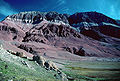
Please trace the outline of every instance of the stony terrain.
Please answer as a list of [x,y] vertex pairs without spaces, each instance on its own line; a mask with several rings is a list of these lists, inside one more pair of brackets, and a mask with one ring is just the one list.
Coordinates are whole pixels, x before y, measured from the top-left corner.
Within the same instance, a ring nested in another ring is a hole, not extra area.
[[[88,65],[85,61],[92,62],[97,66],[97,62],[101,64],[99,65],[103,65],[100,62],[110,62],[110,65],[106,63],[105,63],[106,67],[112,67],[107,69],[107,71],[115,68],[118,67],[117,70],[111,70],[114,71],[112,72],[117,71],[116,76],[119,74],[120,50],[120,27],[119,20],[115,20],[104,15],[104,14],[96,12],[86,12],[76,13],[72,15],[65,14],[61,14],[56,12],[44,12],[34,11],[30,12],[21,12],[17,14],[7,16],[4,20],[0,22],[0,45],[2,45],[5,52],[7,53],[1,53],[1,60],[3,57],[2,63],[3,64],[10,60],[14,63],[18,63],[18,65],[21,65],[21,63],[16,61],[18,59],[12,61],[13,57],[23,60],[23,61],[33,63],[29,65],[38,68],[42,68],[46,72],[50,72],[45,70],[47,69],[42,67],[41,66],[41,65],[47,67],[44,65],[53,65],[63,70],[65,74],[66,79],[64,80],[68,80],[73,79],[78,81],[80,79],[91,80],[95,80],[89,78],[93,76],[85,75],[80,73],[80,75],[87,76],[89,77],[75,77],[79,75],[74,75],[74,70],[90,70],[92,71],[94,70],[98,72],[101,70],[96,69],[91,66],[86,69],[81,68],[79,64],[79,62],[83,62],[83,64]],[[46,77],[50,77],[51,81],[55,80],[58,76],[57,80],[59,80],[64,79],[59,76],[60,74],[56,74],[55,77],[51,75]],[[33,61],[26,60],[26,58],[32,58],[35,57],[35,58],[34,61],[36,61],[40,66],[40,67],[36,66]],[[44,61],[40,61],[37,59],[41,59],[42,56],[46,59]],[[53,60],[52,64],[46,60]],[[73,72],[69,73],[67,72],[69,72],[72,67]],[[114,63],[116,67],[113,67],[112,63]],[[18,80],[22,78],[23,77],[17,77]],[[72,66],[66,67],[67,64]],[[58,72],[52,71],[53,74]],[[12,57],[8,57],[9,53]],[[27,76],[31,76],[27,72]],[[106,79],[110,79],[107,77],[102,79]],[[109,77],[114,75],[112,73]],[[37,79],[35,80],[40,80],[38,79],[40,78],[36,77]],[[106,70],[105,68],[99,67],[101,68]],[[21,56],[24,54],[25,57]],[[90,67],[94,69],[91,70]],[[35,72],[34,74],[39,74]],[[94,76],[96,81],[96,76]],[[34,76],[33,79],[35,79],[36,78]],[[115,77],[116,79],[120,77],[116,77]],[[40,57],[36,57],[34,56],[39,56]],[[5,58],[9,58],[9,59],[5,60],[7,59]],[[18,72],[20,71],[18,68]],[[102,74],[106,74],[108,73],[104,73]],[[101,75],[97,77],[99,78]],[[28,81],[31,79],[27,79]],[[4,62],[3,60],[7,61]],[[70,64],[67,63],[70,62]],[[6,55],[3,54],[8,54]],[[6,57],[3,56],[8,56]],[[51,68],[50,66],[49,69]],[[9,75],[12,76],[14,75]]]

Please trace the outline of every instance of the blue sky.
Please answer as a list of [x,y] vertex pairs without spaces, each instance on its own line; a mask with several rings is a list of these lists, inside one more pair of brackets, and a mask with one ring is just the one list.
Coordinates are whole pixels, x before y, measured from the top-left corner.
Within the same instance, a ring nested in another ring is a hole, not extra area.
[[43,12],[52,11],[56,11],[60,13],[65,13],[72,14],[77,12],[81,12],[96,11],[104,14],[110,17],[115,19],[119,19],[120,21],[120,0],[0,0],[0,20],[4,19],[6,16],[21,12],[28,11],[39,11]]

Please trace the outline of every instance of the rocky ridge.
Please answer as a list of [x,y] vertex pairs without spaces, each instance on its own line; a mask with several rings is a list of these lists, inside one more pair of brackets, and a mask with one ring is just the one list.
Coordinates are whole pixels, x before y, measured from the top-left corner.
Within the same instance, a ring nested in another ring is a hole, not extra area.
[[[119,51],[117,48],[120,46],[114,47],[114,45],[110,45],[114,48],[108,48],[107,46],[103,47],[100,42],[104,42],[110,44],[118,44],[120,43],[118,38],[120,37],[119,35],[120,31],[118,30],[120,30],[119,26],[115,20],[104,15],[100,13],[94,12],[86,12],[78,13],[71,15],[64,14],[60,14],[56,12],[38,12],[32,11],[34,12],[23,12],[6,17],[6,19],[0,23],[1,30],[0,38],[4,40],[11,41],[17,41],[26,43],[29,42],[33,42],[42,43],[53,46],[58,47],[59,47],[64,50],[77,55],[84,56],[95,56],[100,57],[98,56],[104,57],[108,54],[110,57],[113,56],[119,56]],[[33,47],[26,47],[26,45],[21,45],[24,47],[18,46],[17,45],[18,48],[23,49],[28,52],[28,49],[32,49],[31,53],[35,54],[36,52],[36,45],[33,51]],[[104,51],[101,50],[104,49]],[[7,36],[8,38],[5,37]]]
[[[100,13],[94,12],[86,12],[78,13],[71,15],[64,14],[60,14],[56,12],[38,12],[32,11],[34,12],[23,12],[9,16],[1,22],[0,23],[0,42],[3,46],[4,47],[0,47],[0,75],[2,78],[0,77],[0,80],[18,80],[39,81],[37,80],[44,81],[52,81],[56,80],[61,81],[76,80],[98,80],[98,75],[96,76],[97,78],[93,78],[95,74],[99,72],[105,75],[99,75],[101,76],[99,77],[108,75],[107,76],[108,79],[105,79],[106,81],[112,79],[110,80],[119,80],[119,76],[118,72],[120,71],[119,66],[120,58],[120,29],[119,22]],[[83,74],[91,74],[86,77],[81,76],[82,71],[84,71]],[[114,79],[110,76],[115,76],[115,79]],[[85,73],[88,72],[91,71],[91,73]],[[102,79],[104,78],[100,79],[99,80],[104,80]],[[107,72],[108,74],[105,73]]]
[[[50,70],[52,73],[53,75],[54,73],[53,77],[57,79],[56,80],[68,81],[67,76],[66,74],[59,70],[59,69],[54,62],[51,61],[44,58],[45,57],[39,56],[38,55],[31,57],[33,58],[27,58],[29,57],[25,56],[26,55],[22,53],[24,52],[17,52],[10,50],[5,50],[1,44],[0,47],[0,61],[12,63],[17,66],[19,66],[20,69],[23,69],[20,67],[24,67],[23,71],[24,69],[25,71],[25,67],[26,68],[33,71],[33,72],[37,70],[35,67],[35,66],[39,68],[40,69],[47,69],[42,71],[48,71],[48,74]],[[10,68],[10,66],[6,63],[5,68],[6,69]],[[14,70],[17,72],[18,72],[16,69]],[[55,74],[57,76],[54,76]],[[34,64],[31,63],[33,62]],[[13,73],[15,72],[10,72]],[[1,81],[1,77],[0,79]]]
[[[119,34],[120,35],[119,29],[120,31],[120,26],[117,21],[100,13],[96,12],[82,12],[80,13],[76,13],[72,15],[68,18],[69,24],[74,27],[83,34],[87,36],[91,37],[97,40],[102,40],[100,39],[104,36],[100,35],[102,34],[118,38],[120,38]],[[95,35],[97,36],[93,36],[93,34]]]
[[32,12],[22,12],[17,14],[11,15],[10,15],[5,19],[15,21],[20,21],[21,23],[21,21],[25,23],[28,23],[37,24],[44,20],[51,21],[52,22],[56,22],[68,24],[69,23],[67,19],[67,15],[65,14],[60,14],[56,12],[42,12],[36,11],[38,12],[34,11],[30,11]]
[[[56,12],[46,12],[33,11],[29,12],[22,12],[17,14],[11,15],[5,18],[7,19],[4,20],[8,20],[22,22],[29,24],[29,23],[32,24],[37,24],[41,22],[42,21],[47,21],[51,22],[56,23],[67,25],[70,25],[74,27],[74,29],[75,29],[85,35],[88,36],[87,33],[90,34],[95,34],[95,32],[97,32],[96,34],[102,33],[103,34],[114,37],[119,38],[120,38],[119,33],[120,35],[119,29],[120,31],[120,26],[118,22],[118,21],[115,20],[102,14],[103,13],[93,12],[86,12],[76,13],[72,15],[64,14],[60,14]],[[91,36],[93,35],[89,36],[95,39],[100,40],[100,38],[99,39],[94,37]],[[103,32],[105,31],[111,31],[109,32]],[[83,33],[85,32],[86,34]],[[102,37],[100,36],[99,36],[98,37]],[[91,32],[93,33],[90,33]]]

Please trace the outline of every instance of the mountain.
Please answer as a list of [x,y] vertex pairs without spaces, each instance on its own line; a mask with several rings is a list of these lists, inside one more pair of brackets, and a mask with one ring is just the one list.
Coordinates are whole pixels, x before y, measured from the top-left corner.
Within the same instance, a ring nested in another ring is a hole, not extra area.
[[[0,23],[0,27],[1,31],[0,35],[0,39],[8,41],[17,41],[26,43],[31,42],[43,43],[48,45],[55,46],[74,54],[81,56],[95,56],[99,57],[114,56],[119,56],[119,50],[115,49],[114,50],[114,45],[110,45],[113,44],[119,44],[120,42],[118,38],[120,37],[119,35],[120,31],[119,32],[120,29],[115,20],[108,17],[100,13],[94,12],[88,12],[78,13],[71,15],[64,14],[60,14],[56,12],[38,12],[32,11],[34,12],[23,12],[16,14],[8,16],[7,16],[5,20]],[[16,46],[18,47],[25,50],[29,48],[29,47],[24,48],[20,46],[22,44]],[[104,42],[108,44],[108,45],[103,47],[101,43],[102,42]],[[35,48],[31,47],[31,50],[36,51],[37,48]],[[109,45],[113,47],[113,48],[110,48],[108,47]],[[40,53],[40,51],[37,51],[37,53]],[[101,51],[101,50],[105,50],[106,51]],[[25,46],[27,45],[23,45],[21,46]],[[38,46],[33,45],[36,47]],[[117,38],[113,38],[116,37],[118,37]],[[92,40],[90,39],[93,38]]]
[[68,20],[71,26],[75,27],[79,31],[83,34],[87,36],[91,37],[97,40],[101,40],[101,38],[103,38],[102,34],[109,36],[116,37],[116,38],[120,38],[120,26],[117,21],[109,17],[108,17],[101,13],[95,12],[83,12],[79,13],[76,13],[72,15],[68,18]]
[[68,19],[70,24],[76,24],[82,22],[95,23],[99,24],[103,22],[108,23],[114,24],[118,25],[116,21],[113,19],[104,15],[104,14],[96,12],[79,12],[81,13],[76,13],[70,16],[69,19]]
[[[16,14],[8,16],[0,24],[0,38],[1,40],[12,41],[18,41],[22,43],[23,41],[24,45],[22,44],[21,44],[17,45],[17,47],[26,51],[29,51],[26,49],[30,49],[35,52],[30,52],[33,53],[40,53],[40,50],[38,50],[37,45],[34,45],[35,48],[31,47],[23,47],[27,45],[25,44],[30,42],[37,43],[43,43],[48,45],[57,47],[61,48],[61,49],[80,56],[90,56],[105,57],[109,57],[107,56],[114,57],[112,56],[118,57],[120,56],[119,53],[120,51],[118,50],[119,46],[115,47],[114,48],[114,44],[120,44],[120,34],[120,29],[117,23],[114,19],[108,17],[100,13],[96,12],[84,12],[78,13],[71,15],[64,14],[60,14],[56,12],[38,12],[32,11],[34,12],[23,12]],[[110,45],[113,48],[109,48]],[[105,46],[102,45],[106,44],[105,45]]]
[[116,20],[116,21],[120,27],[120,20]]
[[8,16],[6,19],[14,21],[21,21],[25,23],[28,23],[37,24],[44,20],[45,20],[53,22],[59,22],[68,24],[67,15],[65,14],[60,14],[56,12],[42,12],[36,11],[38,12],[34,11],[30,11],[32,12],[23,12],[16,14]]
[[[0,66],[2,66],[0,69],[0,81],[4,80],[6,81],[10,80],[11,81],[17,80],[24,81],[60,81],[74,81],[83,80],[87,81],[101,80],[110,81],[108,80],[115,81],[113,80],[118,81],[119,79],[120,70],[119,64],[120,66],[120,28],[119,21],[106,16],[104,14],[96,12],[84,12],[76,13],[72,15],[66,14],[62,14],[55,12],[47,12],[31,11],[29,12],[20,12],[20,13],[7,16],[4,20],[0,22]],[[103,77],[101,79],[101,76],[105,76]]]

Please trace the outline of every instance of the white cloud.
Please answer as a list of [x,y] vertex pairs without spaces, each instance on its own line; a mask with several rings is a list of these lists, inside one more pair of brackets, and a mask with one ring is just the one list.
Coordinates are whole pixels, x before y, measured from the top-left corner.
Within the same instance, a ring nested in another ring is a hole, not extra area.
[[59,3],[61,5],[66,3],[66,1],[64,0],[58,0],[57,3]]
[[4,15],[5,16],[11,15],[16,13],[16,11],[14,11],[10,5],[4,1],[2,0],[0,0],[0,14]]
[[66,1],[64,0],[58,0],[56,3],[55,7],[52,8],[55,9],[56,9],[60,7],[65,5],[66,3]]

